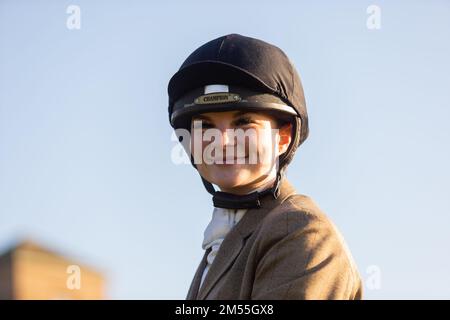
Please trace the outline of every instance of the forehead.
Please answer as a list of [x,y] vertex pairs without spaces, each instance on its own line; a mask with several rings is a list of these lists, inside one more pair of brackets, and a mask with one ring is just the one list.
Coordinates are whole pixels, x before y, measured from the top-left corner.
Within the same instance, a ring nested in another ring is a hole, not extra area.
[[236,111],[211,112],[194,115],[192,119],[202,119],[214,121],[219,120],[232,120],[239,117],[244,116],[251,117],[252,119],[263,120],[271,120],[274,118],[270,115],[262,112],[258,112],[242,110],[238,110]]

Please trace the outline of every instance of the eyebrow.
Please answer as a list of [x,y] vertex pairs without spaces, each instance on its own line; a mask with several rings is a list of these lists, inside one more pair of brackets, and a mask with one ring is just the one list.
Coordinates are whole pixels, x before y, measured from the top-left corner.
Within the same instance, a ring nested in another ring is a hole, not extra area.
[[235,118],[236,118],[240,116],[251,113],[253,112],[246,110],[242,110],[237,112],[232,116]]

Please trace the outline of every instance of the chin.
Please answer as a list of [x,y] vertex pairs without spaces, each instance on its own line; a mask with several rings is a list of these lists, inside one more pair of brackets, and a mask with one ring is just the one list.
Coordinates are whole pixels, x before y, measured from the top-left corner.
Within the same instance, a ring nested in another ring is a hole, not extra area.
[[250,179],[249,173],[243,170],[242,166],[236,165],[222,165],[218,167],[220,168],[215,168],[209,172],[207,179],[212,183],[217,185],[222,189],[230,189],[241,186],[246,184]]

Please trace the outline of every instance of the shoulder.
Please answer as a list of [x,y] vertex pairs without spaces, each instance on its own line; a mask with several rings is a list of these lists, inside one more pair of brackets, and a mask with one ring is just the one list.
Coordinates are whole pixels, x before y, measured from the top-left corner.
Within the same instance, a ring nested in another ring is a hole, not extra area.
[[[267,287],[288,288],[283,292],[283,296],[304,297],[321,298],[360,298],[362,294],[361,280],[356,266],[343,238],[333,223],[311,198],[305,195],[297,194],[291,196],[268,213],[261,222],[255,241],[258,266],[256,270],[257,278]],[[265,284],[264,279],[271,279],[270,285]]]
[[339,260],[342,267],[347,268],[353,273],[357,274],[357,268],[349,249],[341,233],[329,217],[323,212],[312,198],[306,195],[300,194],[296,194],[289,197],[282,203],[272,210],[262,221],[259,236],[259,248],[261,255],[269,252],[273,252],[274,248],[277,250],[286,250],[286,253],[301,258],[306,259],[308,264],[316,264],[328,259]]
[[293,241],[304,246],[304,249],[319,250],[326,250],[336,253],[341,252],[345,255],[350,256],[350,253],[342,235],[336,226],[326,213],[324,213],[312,198],[303,194],[295,194],[290,196],[279,205],[269,212],[261,222],[260,233],[265,242],[269,245],[283,240],[284,242]]
[[267,215],[263,220],[261,226],[261,232],[269,232],[274,237],[282,237],[305,228],[313,228],[316,230],[335,232],[335,226],[326,214],[323,212],[312,198],[306,195],[300,194],[295,194],[290,196],[284,201],[272,210]]

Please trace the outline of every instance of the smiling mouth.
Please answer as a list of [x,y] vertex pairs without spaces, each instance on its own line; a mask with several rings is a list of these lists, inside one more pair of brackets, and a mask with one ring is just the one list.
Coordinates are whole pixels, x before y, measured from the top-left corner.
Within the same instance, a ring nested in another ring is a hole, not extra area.
[[[214,164],[220,165],[224,165],[237,164],[238,160],[244,160],[248,159],[248,156],[244,156],[246,157],[241,157],[235,158],[237,157],[229,158],[224,158],[222,159],[222,163],[216,163]],[[240,162],[239,164],[241,164]]]

